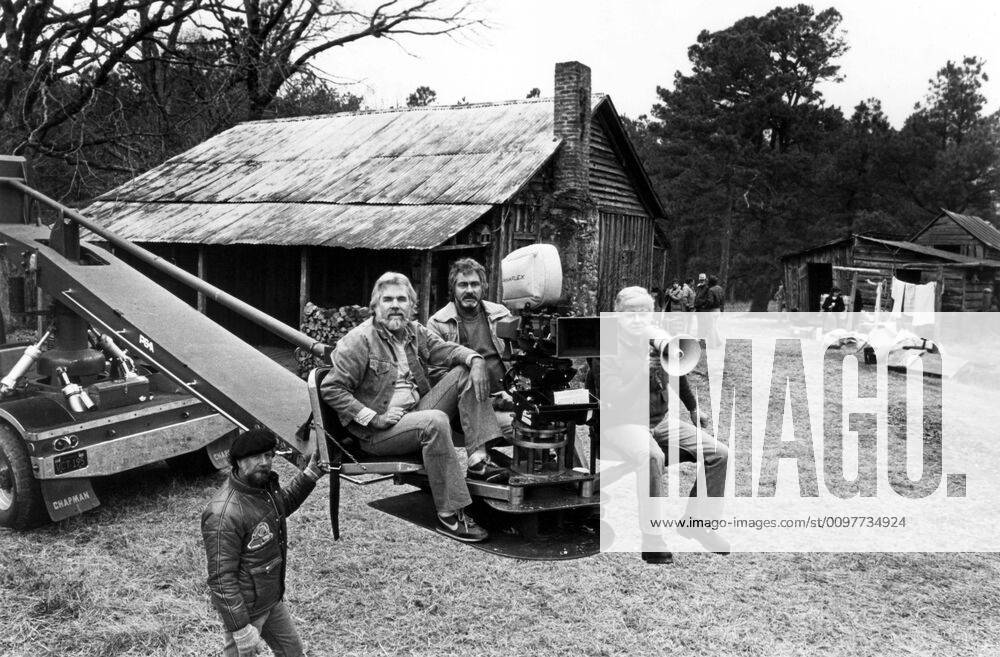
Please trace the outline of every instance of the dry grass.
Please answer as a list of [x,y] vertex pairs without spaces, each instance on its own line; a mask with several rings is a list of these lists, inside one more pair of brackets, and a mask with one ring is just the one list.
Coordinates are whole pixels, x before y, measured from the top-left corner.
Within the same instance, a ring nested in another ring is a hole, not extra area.
[[[610,554],[569,562],[518,562],[468,548],[367,508],[365,502],[399,491],[387,483],[363,489],[345,487],[343,541],[333,542],[326,522],[325,482],[290,521],[291,555],[287,598],[312,654],[362,655],[663,654],[678,652],[709,655],[902,654],[990,655],[1000,642],[1000,562],[995,555],[969,554],[739,554],[728,557],[681,555],[674,567],[646,567],[636,555]],[[0,655],[205,655],[220,648],[220,626],[207,601],[198,521],[201,509],[223,477],[188,480],[157,469],[117,480],[103,507],[84,516],[32,532],[0,534],[4,557],[0,570]],[[291,467],[281,464],[282,476],[291,476]]]
[[[525,562],[491,556],[370,509],[368,501],[401,492],[388,482],[364,488],[343,485],[343,541],[333,542],[326,516],[326,481],[290,520],[290,561],[287,600],[312,655],[622,655],[647,654],[740,655],[994,655],[1000,640],[1000,558],[992,554],[791,554],[679,555],[675,566],[647,566],[634,554],[607,554],[570,562]],[[162,467],[113,478],[99,492],[105,505],[81,517],[24,534],[0,530],[0,656],[216,655],[221,647],[221,627],[207,599],[199,522],[201,509],[225,476],[185,479]],[[284,462],[277,467],[284,479],[294,473]]]

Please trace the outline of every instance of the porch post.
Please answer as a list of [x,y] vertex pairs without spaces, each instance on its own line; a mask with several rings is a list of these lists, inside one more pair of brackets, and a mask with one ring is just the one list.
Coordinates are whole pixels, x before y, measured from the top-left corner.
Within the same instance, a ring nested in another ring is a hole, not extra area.
[[425,323],[429,317],[430,303],[432,260],[433,255],[431,250],[429,249],[424,252],[421,270],[421,287],[419,296],[420,308],[420,319],[421,323]]
[[[199,245],[197,253],[197,274],[199,279],[205,282],[206,276],[206,269],[205,250],[204,245]],[[197,309],[199,313],[206,314],[206,297],[204,293],[200,291],[197,294]]]
[[300,277],[299,300],[299,322],[301,323],[303,317],[305,305],[308,303],[310,295],[310,267],[309,246],[302,246],[300,252]]

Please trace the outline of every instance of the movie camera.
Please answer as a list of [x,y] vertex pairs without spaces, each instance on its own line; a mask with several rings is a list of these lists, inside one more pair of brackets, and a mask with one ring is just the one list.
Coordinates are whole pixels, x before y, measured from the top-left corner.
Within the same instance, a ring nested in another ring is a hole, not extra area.
[[[562,419],[596,407],[596,400],[585,399],[582,392],[569,393],[570,383],[576,374],[571,358],[618,357],[618,349],[603,349],[614,353],[602,353],[602,345],[616,345],[620,318],[576,317],[561,302],[562,273],[557,249],[549,244],[536,244],[513,251],[501,262],[502,302],[516,315],[498,324],[497,333],[509,345],[511,366],[503,386],[512,397],[519,411],[529,412],[532,420]],[[673,335],[658,325],[653,312],[644,319],[651,320],[641,329],[643,338],[649,340],[651,351],[659,356],[662,367],[669,374],[675,376],[687,374],[696,367],[702,352],[699,340],[687,335]]]
[[597,407],[597,400],[584,388],[570,388],[577,371],[571,358],[599,356],[600,322],[597,317],[574,317],[561,302],[562,274],[558,252],[552,244],[537,244],[512,251],[501,263],[502,301],[515,315],[497,324],[497,336],[506,342],[508,349],[505,358],[511,364],[503,380],[504,390],[511,396],[515,408],[512,469],[525,476],[563,472],[573,467],[571,450],[575,425],[583,423]]
[[549,244],[535,244],[514,251],[502,260],[503,303],[516,315],[497,324],[497,334],[508,346],[510,366],[504,381],[504,388],[514,401],[517,420],[529,426],[544,428],[566,422],[580,423],[586,420],[588,411],[596,409],[596,400],[584,389],[571,389],[570,384],[577,372],[571,359],[599,356],[601,321],[596,317],[574,317],[566,307],[560,304],[562,277],[557,249]]
[[[618,357],[618,331],[630,331],[630,323],[619,318],[575,317],[562,303],[562,274],[558,251],[551,244],[536,244],[513,251],[501,262],[502,301],[515,315],[497,325],[497,336],[506,341],[510,366],[502,384],[515,405],[514,435],[515,457],[513,467],[517,472],[526,467],[521,456],[528,453],[534,469],[546,450],[558,450],[573,440],[572,427],[586,421],[598,407],[598,400],[585,388],[572,388],[571,383],[578,372],[571,358]],[[699,341],[687,335],[673,335],[658,326],[652,313],[640,313],[640,338],[649,341],[651,355],[658,355],[663,369],[672,376],[685,375],[696,367],[702,352]]]

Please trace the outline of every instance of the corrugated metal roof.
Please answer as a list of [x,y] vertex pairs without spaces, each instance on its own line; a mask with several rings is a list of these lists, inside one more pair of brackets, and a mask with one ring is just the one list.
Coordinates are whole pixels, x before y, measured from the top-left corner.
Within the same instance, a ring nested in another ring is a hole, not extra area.
[[910,242],[879,239],[870,237],[857,236],[861,239],[908,251],[939,258],[955,263],[972,266],[1000,267],[1000,261],[985,259],[980,259],[934,248]]
[[838,238],[822,244],[782,255],[779,259],[783,260],[807,254],[813,252],[837,246],[849,244],[854,239],[853,235],[852,237]]
[[836,239],[820,245],[784,255],[779,258],[783,261],[790,258],[833,247],[847,245],[853,240],[864,240],[892,248],[904,250],[945,260],[957,264],[969,266],[1000,267],[1000,261],[976,258],[938,249],[908,241],[889,240],[862,235],[853,235],[853,237]]
[[[222,133],[98,198],[86,213],[126,237],[139,241],[205,243],[321,244],[351,248],[427,248],[438,245],[517,192],[555,152],[560,142],[553,135],[553,106],[551,98],[502,103],[359,112],[244,123]],[[597,107],[605,98],[596,94],[592,102]]]
[[299,245],[334,246],[346,248],[397,249],[428,249],[440,244],[488,211],[490,205],[445,205],[393,206],[292,203],[140,203],[100,202],[90,206],[89,216],[124,238],[136,241],[174,243]]
[[992,248],[1000,250],[1000,231],[992,224],[976,216],[960,214],[946,210],[942,211],[951,218],[964,229],[976,238]]

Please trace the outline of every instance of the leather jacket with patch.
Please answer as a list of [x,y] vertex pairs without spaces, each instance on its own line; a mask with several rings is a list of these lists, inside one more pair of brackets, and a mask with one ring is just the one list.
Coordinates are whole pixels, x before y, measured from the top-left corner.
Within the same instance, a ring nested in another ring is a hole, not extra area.
[[213,605],[220,615],[226,630],[232,632],[240,629],[275,606],[283,598],[287,549],[287,535],[286,518],[298,508],[315,486],[315,482],[303,472],[295,476],[288,486],[281,488],[278,484],[278,475],[273,472],[265,488],[252,487],[233,474],[204,509],[201,523],[208,563],[208,584]]

